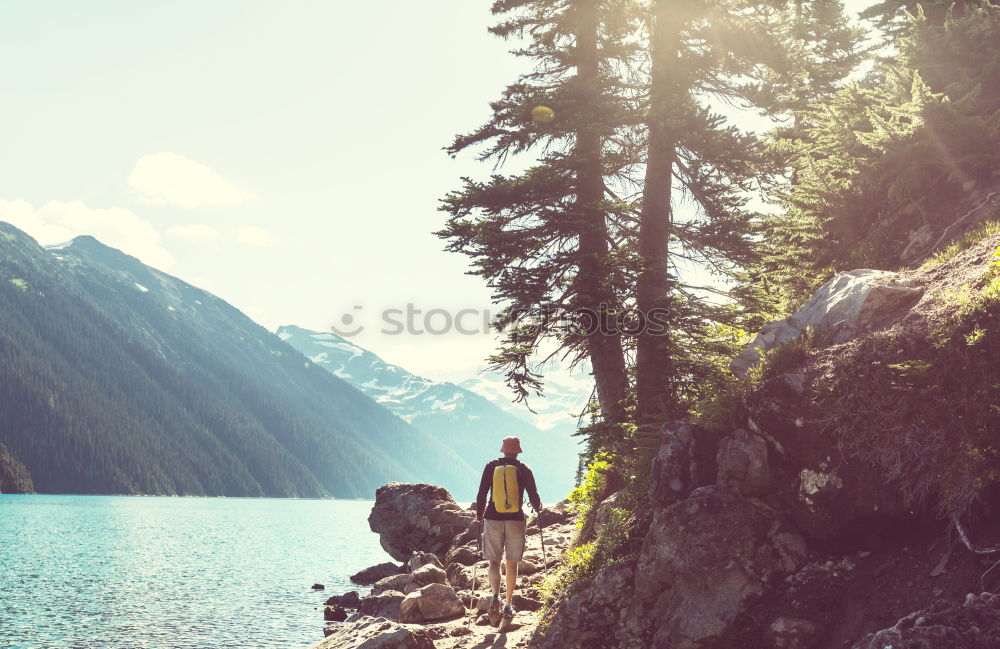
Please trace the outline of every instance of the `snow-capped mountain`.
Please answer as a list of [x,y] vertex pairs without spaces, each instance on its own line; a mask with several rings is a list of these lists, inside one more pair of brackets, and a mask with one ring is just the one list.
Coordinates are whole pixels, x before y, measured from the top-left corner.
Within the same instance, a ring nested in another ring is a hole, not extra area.
[[[571,427],[533,425],[527,418],[531,413],[520,405],[510,404],[497,393],[497,385],[505,390],[502,383],[479,382],[487,391],[486,396],[451,382],[435,381],[415,375],[332,332],[318,332],[287,324],[275,330],[278,336],[317,365],[351,384],[418,429],[433,434],[446,441],[470,464],[480,465],[497,455],[500,440],[507,435],[519,435],[525,450],[524,460],[534,468],[541,495],[547,501],[561,499],[572,487],[578,449],[577,441],[570,437]],[[554,413],[560,406],[554,403],[547,417],[555,419]]]
[[539,429],[570,436],[577,429],[579,417],[590,400],[594,385],[588,364],[571,369],[555,360],[550,360],[540,368],[543,379],[543,397],[529,397],[528,403],[514,403],[511,391],[499,375],[485,372],[475,377],[462,381],[459,385],[486,398],[492,403],[515,416],[526,419]]

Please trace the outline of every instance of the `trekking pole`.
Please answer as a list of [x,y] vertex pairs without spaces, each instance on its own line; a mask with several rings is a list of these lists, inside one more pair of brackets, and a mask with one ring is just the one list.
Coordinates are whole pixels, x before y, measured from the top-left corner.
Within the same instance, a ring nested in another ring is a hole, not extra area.
[[479,553],[476,558],[474,565],[472,586],[472,590],[470,594],[470,614],[474,616],[475,612],[474,603],[476,592],[476,587],[478,564],[483,553],[483,538],[482,533],[478,536]]

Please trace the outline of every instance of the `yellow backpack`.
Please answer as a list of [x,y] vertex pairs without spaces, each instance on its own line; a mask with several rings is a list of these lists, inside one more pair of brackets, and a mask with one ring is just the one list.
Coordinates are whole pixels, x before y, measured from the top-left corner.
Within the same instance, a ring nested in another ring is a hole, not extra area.
[[517,474],[517,467],[513,465],[507,464],[494,467],[492,494],[492,500],[497,513],[515,513],[520,511],[520,493]]

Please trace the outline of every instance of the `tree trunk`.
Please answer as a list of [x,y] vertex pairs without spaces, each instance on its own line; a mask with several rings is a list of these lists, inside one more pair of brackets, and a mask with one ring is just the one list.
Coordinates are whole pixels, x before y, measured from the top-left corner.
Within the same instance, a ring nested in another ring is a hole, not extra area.
[[669,0],[654,0],[652,35],[652,59],[649,116],[648,121],[648,151],[640,218],[639,246],[640,266],[636,290],[637,307],[644,326],[638,337],[636,362],[637,422],[640,426],[661,424],[676,410],[675,375],[670,327],[674,316],[671,304],[671,280],[668,264],[668,249],[672,226],[671,200],[673,173],[676,156],[678,118],[671,113],[683,110],[685,94],[678,77],[678,57],[682,19],[675,7],[677,3]]
[[581,117],[573,154],[576,168],[576,216],[579,227],[579,270],[577,278],[578,306],[588,310],[595,318],[596,331],[590,333],[587,343],[603,419],[610,424],[622,424],[625,420],[624,400],[626,396],[627,376],[620,334],[615,326],[615,313],[618,302],[612,282],[612,269],[608,258],[609,238],[605,213],[602,207],[606,191],[602,158],[602,129],[599,119],[602,97],[597,37],[599,25],[598,12],[599,0],[579,0],[577,4],[576,39],[576,80],[580,107],[589,114]]

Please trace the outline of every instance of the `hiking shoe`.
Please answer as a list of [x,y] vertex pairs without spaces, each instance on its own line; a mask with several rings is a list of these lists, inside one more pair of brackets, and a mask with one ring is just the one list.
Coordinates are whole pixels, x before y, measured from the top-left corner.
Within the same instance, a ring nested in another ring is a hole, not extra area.
[[497,595],[494,595],[491,600],[488,610],[488,621],[491,626],[495,626],[499,624],[501,617],[501,601]]
[[502,612],[502,616],[507,619],[510,620],[514,618],[516,612],[512,605],[509,603],[505,604]]

